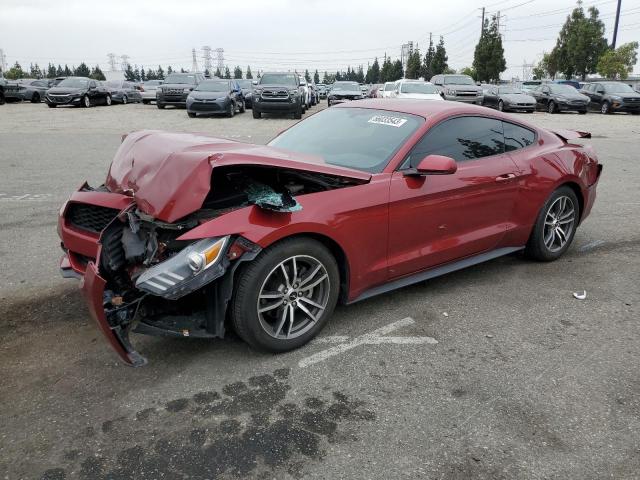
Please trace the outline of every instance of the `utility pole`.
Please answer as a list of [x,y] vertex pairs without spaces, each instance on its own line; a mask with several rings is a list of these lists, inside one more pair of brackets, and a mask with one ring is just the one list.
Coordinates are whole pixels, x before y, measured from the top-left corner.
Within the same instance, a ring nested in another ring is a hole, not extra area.
[[110,71],[116,71],[116,54],[114,53],[108,53],[107,56],[109,60],[108,59],[108,63],[110,67]]
[[129,65],[129,58],[131,58],[127,55],[121,55],[121,68],[123,71],[127,70],[127,69]]
[[485,7],[482,7],[481,26],[481,38],[484,32],[485,11]]
[[202,49],[204,53],[204,64],[205,72],[211,73],[212,62],[211,51],[212,50],[210,46],[203,46]]
[[0,49],[0,69],[2,70],[3,74],[7,71],[6,56],[4,53],[3,49]]
[[613,38],[611,48],[614,49],[616,48],[617,35],[619,23],[619,19],[621,7],[621,0],[617,0],[617,7],[615,21],[613,36]]
[[217,48],[215,49],[217,56],[217,69],[219,69],[221,73],[223,73],[224,67],[224,49],[222,48]]

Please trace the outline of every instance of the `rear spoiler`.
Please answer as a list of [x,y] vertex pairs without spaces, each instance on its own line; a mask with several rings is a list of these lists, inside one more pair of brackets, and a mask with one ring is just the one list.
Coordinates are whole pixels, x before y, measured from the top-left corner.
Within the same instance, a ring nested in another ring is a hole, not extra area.
[[591,132],[586,132],[569,130],[561,129],[550,129],[550,131],[560,138],[566,142],[570,140],[581,138],[591,138]]

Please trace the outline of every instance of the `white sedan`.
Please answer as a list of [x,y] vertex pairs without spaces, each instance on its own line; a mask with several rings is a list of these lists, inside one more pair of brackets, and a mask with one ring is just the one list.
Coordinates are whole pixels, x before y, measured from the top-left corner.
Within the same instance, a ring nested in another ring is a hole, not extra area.
[[439,89],[434,85],[429,82],[418,80],[404,80],[404,79],[397,82],[395,91],[393,96],[397,98],[402,98],[443,101],[444,100]]

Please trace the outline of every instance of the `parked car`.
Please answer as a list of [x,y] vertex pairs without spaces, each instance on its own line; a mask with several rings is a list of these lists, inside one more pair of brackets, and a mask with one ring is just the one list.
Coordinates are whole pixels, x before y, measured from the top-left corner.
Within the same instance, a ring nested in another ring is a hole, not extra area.
[[330,107],[337,104],[354,100],[359,100],[363,98],[362,92],[358,83],[354,81],[335,81],[328,96],[328,106]]
[[124,362],[138,366],[146,362],[129,341],[129,332],[208,338],[223,337],[229,327],[255,349],[282,353],[305,345],[324,328],[338,302],[348,304],[521,250],[535,261],[558,260],[570,247],[578,225],[588,217],[594,203],[601,167],[592,148],[570,142],[587,134],[562,130],[548,130],[481,107],[442,102],[409,102],[391,99],[353,102],[326,109],[286,130],[266,145],[254,145],[188,133],[141,131],[126,135],[111,164],[105,185],[95,189],[85,184],[61,207],[58,226],[64,252],[61,265],[62,276],[82,279],[82,292],[103,334]]
[[305,90],[301,87],[299,77],[294,73],[269,72],[262,75],[260,79],[255,81],[254,86],[252,114],[255,119],[261,118],[262,113],[286,113],[293,114],[295,119],[300,119],[306,110]]
[[45,101],[50,108],[54,108],[60,105],[66,105],[79,106],[87,108],[99,104],[110,106],[112,102],[111,95],[108,88],[104,86],[101,82],[85,77],[67,77],[55,86],[49,89],[45,96]]
[[568,85],[578,90],[581,88],[580,83],[579,81],[562,79],[558,79],[560,80],[554,80],[554,83],[558,84],[567,85]]
[[546,110],[549,113],[555,113],[565,111],[576,111],[581,114],[586,114],[590,98],[580,93],[573,87],[568,85],[552,83],[539,85],[536,89],[531,91],[531,95],[536,99],[536,105],[538,109]]
[[253,83],[251,79],[238,79],[236,81],[242,90],[242,94],[244,98],[245,108],[252,108],[253,94]]
[[193,118],[200,114],[223,114],[229,117],[233,117],[236,112],[245,113],[245,108],[244,97],[241,89],[236,80],[220,79],[216,80],[206,80],[200,83],[188,96],[186,100],[186,105],[188,116]]
[[440,101],[444,100],[442,92],[434,85],[425,81],[404,79],[397,82],[394,96],[397,98],[402,98]]
[[443,93],[446,100],[478,104],[479,106],[482,102],[482,88],[476,84],[470,76],[457,74],[444,74],[440,75],[436,75],[430,79],[431,83],[437,86]]
[[630,86],[621,82],[608,81],[606,82],[586,83],[580,92],[589,98],[589,108],[605,114],[616,112],[628,112],[636,115],[640,114],[640,93],[635,92]]
[[148,80],[141,85],[140,92],[142,99],[143,104],[149,104],[153,101],[156,101],[157,95],[157,89],[165,82],[162,80]]
[[379,91],[379,98],[390,98],[395,95],[394,94],[396,89],[396,82],[385,82],[383,87],[381,91]]
[[536,108],[536,99],[532,96],[524,92],[520,89],[512,86],[495,86],[495,85],[483,91],[483,105],[495,108],[501,111],[524,111],[532,114]]
[[111,94],[112,102],[124,104],[131,103],[140,103],[143,99],[140,91],[137,85],[132,82],[119,80],[104,82]]
[[305,107],[305,109],[309,109],[311,107],[312,97],[311,89],[310,87],[304,78],[304,77],[300,76],[299,79],[300,85],[303,91]]
[[201,82],[205,80],[204,75],[200,73],[172,73],[166,77],[163,84],[157,87],[156,94],[156,103],[158,109],[163,109],[168,105],[186,108],[186,100],[190,92],[194,90]]
[[522,82],[520,87],[522,91],[528,94],[530,94],[531,91],[535,89],[543,83],[541,80],[531,80],[529,81],[524,81]]
[[317,85],[319,97],[320,99],[324,99],[328,96],[327,95],[328,88],[326,84],[319,83]]
[[0,85],[2,85],[2,94],[0,97],[0,101],[2,104],[12,102],[17,102],[22,101],[26,88],[15,81],[11,81],[7,80],[3,77],[0,77]]
[[21,91],[22,99],[34,103],[40,103],[44,98],[46,93],[50,87],[50,82],[46,79],[22,79],[17,82],[24,90]]
[[360,85],[360,88],[362,95],[363,98],[369,98],[369,87],[365,85]]

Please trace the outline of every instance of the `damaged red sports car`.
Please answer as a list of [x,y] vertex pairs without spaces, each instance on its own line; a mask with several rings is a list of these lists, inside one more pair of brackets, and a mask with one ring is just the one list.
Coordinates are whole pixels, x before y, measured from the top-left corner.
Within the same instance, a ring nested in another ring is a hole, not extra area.
[[109,342],[125,363],[142,366],[146,360],[130,345],[129,332],[190,337],[222,337],[229,327],[253,347],[278,353],[301,346],[318,334],[339,301],[347,304],[519,250],[536,260],[555,260],[569,248],[579,223],[588,215],[594,202],[601,168],[592,149],[570,142],[586,133],[540,129],[504,113],[458,103],[403,100],[362,100],[327,109],[289,128],[264,147],[192,134],[143,131],[126,135],[112,163],[105,184],[94,189],[85,183],[62,207],[58,226],[64,252],[61,262],[62,276],[79,278],[91,313]]

